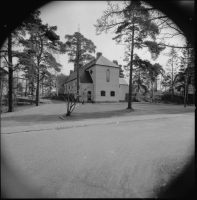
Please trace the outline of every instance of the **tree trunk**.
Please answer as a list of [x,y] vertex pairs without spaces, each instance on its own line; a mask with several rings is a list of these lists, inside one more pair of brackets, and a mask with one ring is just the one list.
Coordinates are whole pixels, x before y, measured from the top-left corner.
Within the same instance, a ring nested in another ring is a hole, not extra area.
[[188,69],[187,71],[185,83],[185,87],[184,100],[184,107],[186,107],[187,94],[188,90]]
[[27,79],[26,79],[25,92],[25,98],[27,95]]
[[154,89],[153,82],[151,82],[152,88],[152,102],[150,103],[153,103],[154,95]]
[[171,92],[171,101],[174,102],[174,88],[173,85],[174,87],[173,81],[174,77],[173,74],[174,76],[173,72],[174,74],[173,69],[173,57],[172,59],[172,74],[171,87],[172,91]]
[[68,109],[67,112],[66,116],[70,116],[71,114],[71,113]]
[[139,69],[139,73],[138,84],[138,94],[140,91],[140,71]]
[[134,45],[134,25],[133,23],[132,34],[132,42],[131,51],[131,55],[130,59],[131,58],[130,66],[130,70],[129,85],[129,91],[128,104],[128,108],[126,109],[132,109],[133,111],[132,104],[132,74],[133,68],[132,70],[133,66],[133,59]]
[[44,77],[42,80],[42,98],[44,95],[43,87],[44,81]]
[[13,94],[12,96],[13,92],[13,74],[12,59],[12,39],[11,32],[8,37],[8,58],[9,64],[8,62],[9,70],[9,86],[8,101],[8,112],[12,112],[14,111],[13,108]]
[[80,44],[81,46],[80,40],[81,39],[77,38],[77,102],[79,102],[79,71],[80,63],[79,65],[80,55]]
[[0,114],[2,111],[2,101],[3,87],[3,82],[4,81],[0,80],[0,94],[1,92],[0,96],[1,94],[0,99]]
[[193,104],[195,104],[195,82],[193,85]]
[[188,103],[187,100],[188,102],[187,98],[188,100],[188,86],[189,72],[189,49],[188,47],[187,55],[188,59],[187,60],[187,71],[186,75],[185,90],[184,103],[184,107],[186,107],[186,103]]
[[173,104],[174,102],[174,90],[172,86],[171,100]]
[[67,112],[66,116],[70,116],[71,114],[69,107],[70,109],[70,104],[69,106],[70,102],[70,96],[68,94],[68,96],[67,99],[68,97],[67,104]]
[[39,69],[38,67],[37,81],[36,95],[36,106],[39,106],[40,102],[39,96],[41,95],[39,95],[40,89],[39,83],[40,85],[39,77],[40,79],[39,75],[40,71],[39,73]]

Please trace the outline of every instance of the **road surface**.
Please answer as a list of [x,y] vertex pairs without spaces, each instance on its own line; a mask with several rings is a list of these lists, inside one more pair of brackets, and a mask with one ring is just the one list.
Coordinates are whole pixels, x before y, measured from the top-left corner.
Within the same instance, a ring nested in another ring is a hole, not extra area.
[[[15,175],[19,180],[17,186],[22,180],[21,187],[23,188],[27,187],[33,190],[42,197],[60,198],[122,198],[126,197],[131,198],[136,197],[138,198],[157,197],[157,193],[167,186],[173,178],[180,174],[194,154],[194,113],[182,113],[178,114],[169,114],[141,115],[133,117],[129,116],[116,117],[101,119],[92,119],[84,121],[79,121],[63,123],[41,124],[28,126],[8,127],[4,127],[1,138],[1,144],[2,151],[5,161],[10,167]],[[28,190],[19,187],[18,192],[13,191],[13,180],[2,173],[2,186],[5,190],[10,191],[9,197],[21,197],[20,189],[24,192]]]

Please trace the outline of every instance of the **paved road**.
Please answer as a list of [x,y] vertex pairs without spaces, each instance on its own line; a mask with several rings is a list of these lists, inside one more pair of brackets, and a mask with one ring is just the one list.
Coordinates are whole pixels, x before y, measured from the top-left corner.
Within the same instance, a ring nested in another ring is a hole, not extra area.
[[[194,153],[194,113],[183,113],[179,114],[141,115],[132,118],[129,116],[116,117],[105,119],[94,119],[83,121],[68,122],[60,125],[59,123],[31,126],[26,126],[23,130],[20,126],[16,132],[14,127],[5,127],[2,137],[2,148],[5,159],[16,174],[24,179],[30,188],[36,188],[39,193],[44,197],[91,198],[136,197],[140,198],[149,197],[155,197],[157,192],[168,184],[172,178],[179,174],[184,167],[188,162]],[[13,191],[13,186],[9,183],[10,178],[5,179],[3,175],[2,184],[9,191]],[[11,192],[10,196],[15,197],[16,192]],[[37,127],[37,131],[33,130]]]

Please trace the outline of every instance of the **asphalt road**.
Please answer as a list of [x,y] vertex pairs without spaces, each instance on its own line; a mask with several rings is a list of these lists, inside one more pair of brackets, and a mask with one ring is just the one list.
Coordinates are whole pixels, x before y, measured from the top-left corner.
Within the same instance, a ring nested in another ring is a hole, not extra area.
[[[15,178],[20,179],[16,183],[17,187],[13,187],[14,182],[12,177],[6,177],[6,173],[1,172],[2,176],[1,181],[2,187],[9,192],[9,197],[21,197],[20,189],[26,197],[32,193],[24,194],[28,187],[42,197],[85,198],[94,198],[135,197],[139,198],[156,197],[158,192],[167,186],[173,178],[179,175],[194,154],[194,113],[183,113],[179,114],[173,114],[141,115],[133,117],[127,116],[106,118],[104,119],[94,119],[83,121],[78,121],[68,123],[54,124],[37,125],[27,126],[23,129],[18,126],[18,132],[15,131],[16,127],[6,127],[2,133],[1,140],[1,148],[5,161],[13,171]],[[18,191],[12,189],[18,187]]]

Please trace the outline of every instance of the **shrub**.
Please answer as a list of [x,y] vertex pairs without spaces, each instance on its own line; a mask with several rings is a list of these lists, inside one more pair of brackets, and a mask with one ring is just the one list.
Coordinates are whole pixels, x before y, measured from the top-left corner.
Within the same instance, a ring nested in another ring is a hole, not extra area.
[[[166,93],[162,95],[161,96],[161,100],[165,103],[172,103],[171,96],[171,94],[170,93]],[[174,99],[173,103],[182,104],[184,103],[184,99],[183,96],[174,95],[174,97],[173,101]]]

